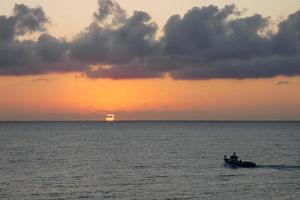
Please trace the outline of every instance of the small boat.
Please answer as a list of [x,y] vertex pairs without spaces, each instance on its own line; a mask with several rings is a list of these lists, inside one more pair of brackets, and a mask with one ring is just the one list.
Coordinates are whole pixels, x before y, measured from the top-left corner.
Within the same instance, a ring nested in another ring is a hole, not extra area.
[[227,158],[225,155],[224,158],[225,164],[227,164],[232,167],[246,167],[251,168],[256,167],[256,163],[252,162],[239,160]]

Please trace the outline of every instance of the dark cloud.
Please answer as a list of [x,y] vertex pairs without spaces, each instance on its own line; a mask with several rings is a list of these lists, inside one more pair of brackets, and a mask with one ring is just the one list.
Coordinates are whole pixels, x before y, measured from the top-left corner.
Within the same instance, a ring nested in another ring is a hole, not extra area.
[[150,17],[147,13],[135,11],[132,17],[128,18],[117,28],[99,26],[94,23],[89,26],[86,31],[78,35],[78,37],[72,42],[71,53],[74,58],[87,62],[102,64],[107,64],[124,63],[132,61],[133,59],[148,56],[155,51],[157,42],[153,40],[157,29],[155,24],[150,22]]
[[63,56],[64,56],[66,51],[68,47],[68,45],[66,41],[60,40],[50,35],[46,34],[42,34],[38,39],[38,40],[35,45],[35,52],[37,57],[42,60],[46,62],[56,62],[62,60]]
[[288,18],[280,23],[279,23],[278,27],[279,29],[278,33],[273,37],[273,46],[272,46],[275,52],[275,53],[283,55],[283,56],[288,55],[299,55],[300,49],[300,10],[288,16]]
[[232,4],[220,9],[216,6],[200,7],[191,8],[184,16],[175,15],[170,17],[164,27],[162,38],[156,39],[158,27],[152,20],[150,15],[144,12],[136,11],[131,15],[127,15],[126,11],[114,0],[98,0],[99,8],[94,15],[95,19],[89,26],[72,40],[68,41],[56,38],[46,33],[42,33],[36,41],[30,40],[18,40],[18,36],[45,31],[49,19],[41,8],[30,8],[22,4],[16,4],[12,16],[0,16],[0,75],[16,75],[39,74],[53,72],[68,72],[77,71],[91,78],[110,78],[115,79],[163,77],[166,73],[175,79],[202,79],[225,78],[241,79],[250,78],[267,78],[280,75],[291,76],[300,75],[300,10],[290,15],[284,20],[278,24],[278,32],[269,32],[271,19],[258,14],[247,17],[242,17],[238,9]]
[[101,23],[105,22],[106,20],[110,18],[112,24],[116,24],[121,22],[125,20],[123,19],[126,19],[127,15],[125,10],[121,8],[119,4],[114,0],[98,0],[98,5],[99,5],[98,9],[98,13],[94,13],[95,18]]
[[14,14],[13,18],[15,19],[15,26],[16,34],[22,35],[28,32],[42,31],[46,30],[45,25],[45,24],[49,22],[49,20],[45,15],[44,11],[40,7],[36,8],[30,8],[23,4],[16,4],[14,10]]
[[69,59],[67,54],[68,52],[69,44],[65,41],[44,33],[38,37],[37,41],[29,40],[21,40],[17,38],[22,35],[45,31],[46,27],[49,22],[49,18],[45,14],[42,8],[30,8],[22,4],[16,4],[14,10],[13,15],[8,17],[4,16],[0,16],[0,75],[29,75],[53,72],[81,71],[87,64],[78,63]]
[[[93,65],[107,65],[111,67],[107,68],[90,68],[85,72],[87,76],[94,78],[111,78],[115,79],[130,78],[146,78],[159,76],[160,72],[158,72],[151,65],[150,61],[160,50],[158,46],[160,42],[155,40],[155,36],[157,29],[157,25],[151,21],[151,17],[147,13],[139,11],[135,11],[131,17],[123,16],[122,20],[115,21],[109,25],[98,24],[97,21],[91,24],[85,31],[78,35],[71,45],[71,55],[73,59]],[[116,18],[120,15],[119,6],[115,1],[98,1],[100,6],[99,11],[100,11],[104,8],[101,8],[103,2],[106,8],[108,6],[114,8],[113,11],[108,10],[105,16],[108,17],[113,14],[112,18]]]
[[9,17],[4,16],[0,16],[0,41],[4,41],[2,40],[8,41],[13,40],[16,36],[34,32],[38,31],[42,31],[46,30],[45,24],[49,23],[49,18],[47,18],[44,12],[41,7],[35,8],[30,8],[23,4],[15,4],[14,10],[13,11],[13,15]]
[[47,73],[52,72],[64,72],[81,71],[87,65],[80,63],[76,62],[69,59],[67,53],[67,49],[68,45],[65,41],[57,39],[47,34],[44,34],[39,37],[37,41],[23,40],[25,41],[0,41],[0,74],[5,75],[30,75]]
[[[213,6],[201,8],[195,8],[191,10],[182,18],[175,16],[171,18],[165,27],[164,46],[166,54],[172,57],[172,62],[181,68],[171,72],[171,76],[177,79],[201,79],[224,78],[235,78],[239,79],[248,78],[271,77],[279,75],[284,75],[291,76],[300,74],[300,70],[299,61],[300,61],[299,50],[294,51],[294,55],[289,55],[285,50],[281,49],[279,43],[287,44],[283,40],[290,40],[290,36],[279,36],[279,34],[296,36],[296,24],[300,22],[299,13],[289,16],[289,18],[280,24],[278,33],[273,34],[263,35],[263,31],[267,28],[269,22],[269,18],[264,18],[260,15],[256,15],[244,18],[238,18],[232,6],[223,9],[219,9]],[[287,33],[283,34],[283,30],[284,24],[288,24],[293,28],[288,28]],[[300,38],[293,37],[293,42],[297,44]],[[286,45],[286,50],[290,52],[290,46]]]
[[12,40],[15,34],[15,20],[12,18],[8,18],[5,16],[0,16],[0,41],[8,41]]

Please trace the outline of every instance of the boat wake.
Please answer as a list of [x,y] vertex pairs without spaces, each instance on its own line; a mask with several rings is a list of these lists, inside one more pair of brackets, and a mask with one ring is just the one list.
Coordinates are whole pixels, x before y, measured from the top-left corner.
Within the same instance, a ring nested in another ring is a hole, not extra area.
[[300,166],[296,165],[257,165],[258,168],[274,169],[278,170],[287,171],[300,171]]

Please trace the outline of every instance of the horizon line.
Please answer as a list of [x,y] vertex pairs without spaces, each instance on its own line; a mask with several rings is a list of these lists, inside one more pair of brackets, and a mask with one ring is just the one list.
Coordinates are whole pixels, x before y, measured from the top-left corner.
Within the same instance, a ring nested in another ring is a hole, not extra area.
[[0,123],[13,122],[92,122],[109,123],[128,122],[300,122],[300,120],[117,120],[113,121],[97,120],[0,120]]

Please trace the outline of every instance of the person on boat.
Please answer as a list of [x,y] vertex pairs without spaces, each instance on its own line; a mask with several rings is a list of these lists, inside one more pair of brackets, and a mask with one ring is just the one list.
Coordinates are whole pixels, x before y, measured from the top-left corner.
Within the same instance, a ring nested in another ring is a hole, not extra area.
[[230,156],[230,159],[234,161],[238,161],[238,157],[234,151],[233,155]]

